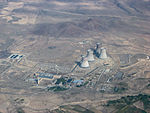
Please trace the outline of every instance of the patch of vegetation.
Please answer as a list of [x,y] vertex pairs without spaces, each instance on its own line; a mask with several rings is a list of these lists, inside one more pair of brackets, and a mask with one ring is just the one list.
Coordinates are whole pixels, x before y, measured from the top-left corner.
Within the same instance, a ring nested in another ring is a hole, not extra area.
[[148,113],[145,111],[140,109],[135,107],[136,106],[126,106],[124,107],[115,113]]
[[[146,113],[145,109],[146,110],[150,109],[150,96],[148,95],[138,94],[140,95],[135,96],[131,96],[121,97],[120,99],[116,100],[108,101],[107,105],[105,106],[111,107],[109,106],[114,107],[118,110],[117,111],[116,113]],[[145,110],[142,110],[138,108],[137,108],[133,105],[135,102],[139,102],[138,101],[142,102],[144,106],[143,105],[144,109]]]
[[55,49],[57,47],[55,46],[49,46],[48,49]]
[[128,88],[128,84],[126,83],[121,82],[119,83],[115,86],[113,90],[114,90],[114,93],[121,93],[125,92]]
[[78,85],[76,85],[76,87],[80,87],[85,86],[89,83],[88,82],[87,80],[85,83]]
[[82,85],[85,86],[90,82],[87,81]]
[[147,88],[150,88],[150,84],[149,85],[148,83]]
[[59,78],[59,80],[58,78],[55,84],[58,84],[63,83],[61,84],[66,84],[67,81],[63,78]]
[[68,89],[68,88],[57,86],[52,86],[54,87],[50,87],[49,86],[48,91],[50,90],[55,91],[64,91]]
[[122,93],[128,89],[124,87],[114,87],[114,92],[117,93]]
[[17,113],[25,113],[23,109],[21,108],[17,108]]
[[79,105],[67,105],[63,106],[59,106],[61,107],[58,109],[54,109],[56,110],[51,111],[51,113],[94,113],[94,112],[90,110]]
[[57,109],[54,110],[49,113],[70,113],[68,112],[63,110]]
[[80,113],[94,113],[94,112],[79,105],[72,105],[73,109],[71,110],[73,110]]

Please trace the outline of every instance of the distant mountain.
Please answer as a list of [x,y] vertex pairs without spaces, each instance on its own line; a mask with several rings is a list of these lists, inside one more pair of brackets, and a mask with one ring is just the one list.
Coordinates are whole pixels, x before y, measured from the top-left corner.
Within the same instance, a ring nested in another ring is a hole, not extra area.
[[121,10],[130,15],[136,15],[140,14],[145,15],[150,15],[149,10],[150,12],[150,0],[109,0],[111,1]]
[[83,35],[87,32],[85,30],[81,28],[76,24],[72,22],[64,22],[66,23],[51,24],[42,24],[36,25],[35,30],[33,32],[34,34],[39,35],[53,36],[56,37],[78,37]]
[[86,20],[81,22],[79,25],[80,27],[86,30],[91,31],[95,31],[99,32],[104,31],[108,31],[115,28],[115,29],[125,26],[123,25],[128,25],[119,18],[113,17],[108,17],[102,16],[100,17],[96,17],[90,18]]
[[[145,13],[144,14],[148,11],[149,12],[150,10],[150,0],[127,0],[127,2],[126,3],[132,8],[136,11],[141,13]],[[149,13],[149,14],[150,14],[150,13]]]
[[60,24],[58,27],[58,32],[57,36],[60,37],[78,37],[83,35],[87,32],[85,30],[81,28],[77,25],[73,23],[62,23],[64,24]]
[[[33,32],[33,34],[38,35],[58,37],[77,37],[86,36],[90,34],[94,34],[100,32],[108,32],[114,30],[122,32],[133,32],[140,33],[138,32],[144,33],[143,29],[142,29],[134,23],[133,25],[131,17],[132,18],[147,19],[146,22],[150,16],[150,0],[115,0],[99,1],[95,0],[94,5],[90,7],[93,7],[91,8],[100,7],[102,6],[106,8],[99,10],[100,9],[96,9],[90,11],[94,13],[93,14],[97,13],[96,17],[92,15],[90,16],[86,16],[92,14],[90,13],[84,9],[84,6],[90,6],[89,0],[87,3],[83,3],[86,1],[82,0],[79,0],[75,5],[72,3],[76,1],[70,0],[56,0],[54,1],[58,1],[58,3],[63,2],[67,3],[68,1],[68,9],[66,8],[65,10],[65,7],[62,13],[59,11],[55,12],[61,14],[61,16],[64,19],[69,17],[73,18],[76,14],[85,15],[84,20],[83,18],[77,22],[71,21],[73,22],[62,22],[54,24],[44,23],[46,24],[39,24],[35,25]],[[47,10],[46,9],[47,13],[43,13],[45,17],[45,15],[51,15],[55,17],[56,16],[57,18],[57,15],[52,13],[52,12]],[[73,10],[69,8],[70,4],[71,1],[72,7],[74,7]],[[108,5],[112,4],[112,9],[107,8]],[[79,13],[81,11],[85,11],[85,14]],[[98,12],[103,12],[104,16],[98,14],[102,14]],[[112,15],[115,14],[115,13],[111,14],[111,12],[116,12],[116,14],[117,15]],[[105,15],[105,12],[109,12],[107,16],[107,14]],[[46,0],[50,2],[53,0]],[[90,8],[88,9],[86,10],[90,10]],[[73,11],[74,13],[71,12]]]
[[79,25],[80,27],[86,30],[91,31],[100,31],[105,29],[104,26],[101,25],[100,19],[96,18],[89,18],[88,20],[82,21]]
[[125,24],[127,23],[122,22],[119,18],[109,17],[95,17],[84,20],[78,23],[71,22],[67,22],[55,24],[39,24],[35,26],[35,28],[33,32],[33,34],[38,35],[48,36],[59,37],[78,37],[85,36],[92,33],[93,34],[99,32],[106,32],[112,30],[110,29],[115,29],[122,28],[129,25]]

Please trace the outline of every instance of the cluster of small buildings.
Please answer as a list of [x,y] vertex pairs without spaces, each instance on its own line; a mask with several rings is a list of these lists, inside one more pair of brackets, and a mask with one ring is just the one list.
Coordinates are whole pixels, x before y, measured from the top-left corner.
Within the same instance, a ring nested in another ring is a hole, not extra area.
[[36,80],[37,84],[41,84],[39,83],[43,80],[53,80],[61,78],[61,75],[58,75],[54,74],[56,75],[48,73],[36,72],[38,73],[34,74],[35,82]]
[[13,59],[19,59],[23,57],[23,55],[13,54],[8,58]]
[[11,61],[17,61],[17,62],[21,61],[21,59],[25,56],[17,54],[13,54],[8,57],[10,60]]
[[[39,85],[42,80],[47,80],[51,82],[48,82],[48,87],[57,87],[61,88],[59,87],[67,88],[78,87],[83,86],[87,83],[89,82],[83,79],[76,79],[69,76],[64,76],[57,74],[48,73],[40,72],[36,72],[33,77],[34,78],[29,80],[36,82],[37,85]],[[95,61],[95,57],[97,57],[99,59],[107,59],[108,57],[106,51],[107,50],[103,47],[102,47],[100,43],[98,43],[97,42],[96,47],[93,51],[92,49],[87,50],[87,54],[86,56],[82,56],[82,59],[80,63],[80,67],[83,68],[88,68],[89,66],[89,62],[93,62]]]
[[94,55],[100,59],[107,59],[107,57],[106,48],[100,46],[102,45],[99,43],[96,44],[96,49],[94,50],[89,49],[87,52],[87,55],[85,56],[82,55],[82,59],[80,63],[80,67],[83,68],[88,68],[89,66],[89,62],[93,62],[95,60]]
[[48,84],[52,87],[57,86],[69,88],[76,86],[78,87],[83,85],[85,82],[84,80],[78,80],[74,78],[68,77],[67,76],[63,77],[62,75],[53,74],[49,73],[37,72],[32,76],[34,77],[29,79],[26,81],[30,82],[28,81],[36,83],[38,86],[42,80],[46,80],[51,81],[51,84]]
[[58,78],[55,82],[55,85],[60,86],[62,86],[67,88],[76,87],[74,86],[78,87],[82,86],[85,82],[84,80],[80,79],[78,80],[74,78],[68,77],[63,77],[59,79]]

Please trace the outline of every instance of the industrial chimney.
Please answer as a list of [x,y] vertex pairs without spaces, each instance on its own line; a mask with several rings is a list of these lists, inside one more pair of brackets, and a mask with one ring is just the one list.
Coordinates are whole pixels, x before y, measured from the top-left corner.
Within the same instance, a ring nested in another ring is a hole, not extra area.
[[82,58],[80,66],[83,68],[88,68],[89,66],[88,60],[87,57],[83,56],[82,57]]
[[94,61],[94,57],[93,52],[90,48],[87,52],[87,56],[86,57],[90,63],[91,62]]
[[100,54],[99,58],[102,59],[106,59],[107,57],[107,55],[106,50],[103,46],[100,51]]

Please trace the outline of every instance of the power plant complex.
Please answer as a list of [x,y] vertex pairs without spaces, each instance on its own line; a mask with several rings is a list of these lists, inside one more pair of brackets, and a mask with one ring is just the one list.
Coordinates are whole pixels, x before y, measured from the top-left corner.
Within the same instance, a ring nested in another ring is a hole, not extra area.
[[100,59],[107,59],[108,58],[106,50],[106,48],[100,46],[102,45],[99,43],[96,44],[96,49],[94,50],[90,50],[92,49],[87,50],[87,54],[86,57],[82,55],[82,59],[80,63],[80,67],[83,68],[88,68],[89,66],[89,62],[93,62],[95,60],[94,55]]

